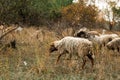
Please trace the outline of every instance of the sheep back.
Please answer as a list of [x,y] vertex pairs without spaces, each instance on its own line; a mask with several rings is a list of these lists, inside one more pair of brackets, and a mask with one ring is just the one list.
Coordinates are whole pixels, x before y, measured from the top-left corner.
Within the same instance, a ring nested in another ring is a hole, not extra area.
[[119,53],[120,43],[120,38],[116,38],[111,41],[106,44],[108,45],[106,45],[109,50],[113,50],[117,49]]

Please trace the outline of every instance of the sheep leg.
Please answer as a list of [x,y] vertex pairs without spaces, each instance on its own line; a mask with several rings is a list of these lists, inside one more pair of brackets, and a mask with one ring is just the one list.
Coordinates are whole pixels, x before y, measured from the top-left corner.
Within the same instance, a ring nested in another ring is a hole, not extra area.
[[119,48],[117,48],[118,53],[119,52]]
[[59,63],[60,57],[64,54],[66,53],[61,53],[58,57],[56,63],[57,65],[58,61]]
[[86,58],[84,57],[82,58],[83,62],[82,68],[83,70],[86,63]]
[[94,59],[89,59],[91,60],[92,67],[93,69],[94,63]]
[[94,59],[93,59],[92,55],[88,54],[87,56],[90,60],[93,68],[94,63]]
[[72,54],[70,54],[68,60],[71,60],[72,56]]

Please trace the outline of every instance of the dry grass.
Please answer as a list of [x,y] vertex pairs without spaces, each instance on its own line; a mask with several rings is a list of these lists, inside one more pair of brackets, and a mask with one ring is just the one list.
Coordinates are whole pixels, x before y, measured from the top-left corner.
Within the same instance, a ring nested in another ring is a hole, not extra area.
[[[119,80],[120,78],[120,56],[116,56],[112,51],[109,51],[105,48],[103,48],[100,52],[100,50],[96,48],[95,66],[93,67],[95,68],[91,69],[91,64],[88,62],[84,70],[80,70],[80,69],[82,62],[83,61],[78,62],[80,63],[79,65],[77,60],[72,60],[71,62],[68,60],[66,60],[66,56],[62,57],[59,64],[56,65],[55,62],[57,58],[57,52],[56,52],[49,54],[48,50],[49,48],[49,44],[53,41],[58,39],[56,33],[57,32],[51,31],[51,32],[46,28],[42,28],[38,29],[38,30],[32,27],[29,28],[24,28],[22,32],[18,33],[16,33],[14,38],[17,40],[17,50],[11,49],[12,48],[8,48],[5,50],[1,50],[0,57],[0,80]],[[71,33],[67,30],[72,30],[70,29],[66,30],[68,31],[65,30],[61,33],[64,35],[71,35]],[[10,41],[10,40],[7,35],[5,40]],[[116,33],[120,34],[119,32]]]

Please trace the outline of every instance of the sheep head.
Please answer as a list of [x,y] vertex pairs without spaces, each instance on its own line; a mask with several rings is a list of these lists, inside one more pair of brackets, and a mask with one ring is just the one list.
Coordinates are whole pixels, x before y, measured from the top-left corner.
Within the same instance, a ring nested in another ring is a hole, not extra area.
[[76,32],[75,37],[87,38],[88,37],[86,32],[85,31],[81,31],[77,33]]
[[53,42],[50,46],[49,51],[51,53],[58,50],[55,46]]
[[106,45],[109,50],[114,50],[114,49],[110,43],[109,43]]
[[91,51],[89,51],[87,55],[90,59],[94,59],[95,57],[94,53]]

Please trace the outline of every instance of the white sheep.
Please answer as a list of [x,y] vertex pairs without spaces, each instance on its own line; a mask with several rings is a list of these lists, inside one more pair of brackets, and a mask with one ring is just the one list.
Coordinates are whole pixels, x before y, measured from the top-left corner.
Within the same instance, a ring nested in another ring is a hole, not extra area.
[[106,45],[109,50],[114,50],[112,51],[117,50],[119,53],[120,51],[120,38],[116,38],[111,41],[106,44],[108,45]]
[[101,35],[100,39],[101,38],[100,40],[104,46],[109,42],[113,40],[114,39],[120,37],[116,34],[108,34],[104,35]]
[[81,29],[73,35],[76,37],[87,38],[97,36],[95,35],[99,36],[101,34],[99,32],[95,31],[82,30]]
[[88,57],[91,61],[93,67],[94,63],[94,54],[92,52],[92,42],[88,40],[83,38],[69,37],[64,37],[63,39],[56,41],[54,41],[51,45],[49,51],[50,49],[50,53],[54,51],[58,51],[59,53],[59,57],[58,55],[57,62],[58,62],[60,58],[63,54],[69,53],[70,56],[75,55],[77,55],[78,59],[81,57],[83,59],[83,63],[82,67],[83,69],[86,62],[86,57]]
[[93,37],[89,37],[88,39],[93,42],[95,42],[99,45],[100,49],[102,46],[105,47],[107,43],[113,40],[114,39],[120,37],[116,34],[106,34],[102,35]]

